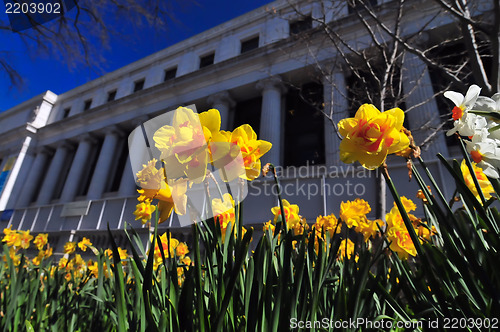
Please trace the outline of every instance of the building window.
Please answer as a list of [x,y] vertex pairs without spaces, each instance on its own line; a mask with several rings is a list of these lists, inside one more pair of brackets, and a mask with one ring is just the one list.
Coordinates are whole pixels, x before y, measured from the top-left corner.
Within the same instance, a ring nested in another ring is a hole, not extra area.
[[[51,200],[60,199],[66,181],[78,181],[78,179],[68,179],[69,172],[75,156],[76,151],[72,149],[66,157],[64,164],[65,165],[61,171],[58,175],[58,181],[56,181],[56,186],[54,190],[53,197],[52,195]],[[41,185],[37,190],[36,195],[32,198],[36,199],[40,193]],[[51,163],[47,163],[47,171],[49,168]],[[44,184],[42,180],[40,184]]]
[[145,81],[145,79],[141,79],[139,80],[134,82],[134,89],[133,91],[134,93],[139,91],[142,90],[143,90]]
[[91,182],[92,178],[94,174],[98,159],[102,146],[103,141],[99,140],[93,147],[92,152],[87,161],[87,166],[79,181],[78,192],[77,190],[76,196],[80,196],[87,195]]
[[92,103],[92,99],[89,99],[85,101],[84,104],[84,111],[89,110],[91,107]]
[[107,182],[107,186],[105,192],[117,192],[119,189],[125,168],[125,165],[129,162],[128,158],[129,156],[128,145],[126,141],[122,141],[121,146],[116,150],[120,152],[115,159],[114,157],[114,163],[112,166],[109,178],[112,180]]
[[174,68],[166,69],[164,72],[164,82],[175,78],[177,73],[177,67],[172,67]]
[[214,57],[215,53],[210,53],[210,54],[200,57],[200,65],[199,67],[200,69],[208,66],[213,64],[214,62]]
[[324,116],[321,111],[323,100],[323,85],[316,83],[308,83],[303,85],[300,89],[293,89],[288,92],[286,96],[285,135],[285,166],[291,166],[316,165],[325,163],[324,128]]
[[64,119],[68,117],[70,113],[71,108],[69,106],[67,109],[66,107],[63,111],[62,119]]
[[259,36],[257,36],[255,37],[241,42],[241,54],[248,52],[259,47]]
[[117,92],[117,90],[111,90],[113,91],[109,91],[108,94],[107,98],[107,102],[111,102],[111,101],[115,100]]
[[290,33],[291,35],[295,35],[308,30],[312,28],[312,16],[308,16],[292,22],[291,21],[289,27]]
[[238,127],[244,124],[249,124],[254,130],[257,135],[259,134],[260,123],[262,103],[262,97],[259,96],[255,98],[238,102],[235,107],[234,120],[234,128]]

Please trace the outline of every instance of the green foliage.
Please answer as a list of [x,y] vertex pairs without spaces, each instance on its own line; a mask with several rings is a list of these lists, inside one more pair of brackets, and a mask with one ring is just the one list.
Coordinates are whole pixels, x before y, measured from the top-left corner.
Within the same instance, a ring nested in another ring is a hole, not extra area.
[[[98,277],[93,277],[89,269],[83,276],[68,275],[67,268],[54,266],[49,258],[36,267],[22,256],[18,265],[12,260],[7,245],[3,246],[5,262],[0,265],[0,329],[6,331],[289,331],[292,321],[327,321],[333,324],[320,326],[319,330],[332,331],[334,322],[362,319],[367,321],[422,322],[446,318],[495,318],[500,311],[500,271],[497,265],[500,260],[500,214],[490,201],[477,199],[465,183],[457,161],[450,163],[441,158],[447,170],[455,179],[461,206],[453,211],[423,160],[419,160],[420,167],[412,166],[413,173],[427,201],[424,207],[429,226],[435,226],[439,233],[428,241],[421,241],[401,203],[396,189],[387,173],[388,184],[408,229],[413,231],[412,239],[418,251],[418,256],[402,261],[390,248],[384,236],[369,244],[358,234],[346,231],[331,238],[324,233],[318,238],[314,231],[296,235],[280,218],[274,232],[267,230],[259,239],[253,239],[253,228],[243,232],[240,204],[236,209],[235,225],[228,225],[225,236],[213,218],[192,226],[193,241],[191,251],[193,265],[181,264],[165,250],[170,244],[160,244],[161,262],[155,267],[154,250],[145,250],[137,232],[125,230],[131,255],[124,266],[111,233],[113,257],[111,261],[102,251],[97,255]],[[347,249],[341,247],[348,237],[355,242],[355,251],[348,257],[338,257]],[[155,227],[149,249],[162,242]],[[499,195],[500,182],[490,180]],[[464,153],[468,165],[472,169],[471,162]],[[255,240],[254,251],[248,249]],[[285,216],[281,202],[280,209]]]

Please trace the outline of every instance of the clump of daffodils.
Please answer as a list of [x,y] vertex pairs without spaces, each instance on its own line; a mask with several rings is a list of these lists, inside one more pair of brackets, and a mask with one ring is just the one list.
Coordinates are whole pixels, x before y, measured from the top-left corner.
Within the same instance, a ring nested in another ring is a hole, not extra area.
[[[188,201],[186,193],[193,185],[215,181],[215,177],[210,169],[215,168],[221,182],[231,182],[235,180],[243,180],[252,181],[260,175],[261,165],[260,158],[269,151],[272,145],[268,141],[258,140],[255,132],[250,125],[245,124],[237,128],[233,132],[221,130],[221,118],[218,110],[212,109],[199,114],[186,107],[179,107],[174,113],[172,123],[161,127],[154,133],[153,138],[156,148],[159,152],[159,158],[150,160],[137,174],[137,182],[140,187],[137,207],[134,213],[136,220],[140,219],[144,223],[148,222],[152,217],[154,213],[158,213],[158,223],[165,222],[175,208],[176,214],[183,215],[188,212]],[[234,206],[233,198],[223,197],[212,200],[216,211],[214,217],[220,222],[223,229],[228,220],[227,216],[219,217]]]
[[[401,214],[395,203],[390,212],[386,214],[386,221],[387,223],[386,236],[390,244],[390,249],[398,255],[402,259],[406,259],[410,256],[416,256],[417,251],[414,244],[411,239],[409,232],[405,225]],[[436,230],[434,226],[429,226],[426,221],[424,221],[409,212],[416,210],[416,206],[413,201],[403,196],[400,199],[418,237],[420,242],[429,241],[431,236],[435,234]]]
[[468,90],[465,96],[458,92],[450,91],[445,92],[444,96],[452,101],[455,105],[452,110],[453,128],[447,132],[447,136],[457,133],[464,138],[467,150],[469,152],[472,159],[485,175],[491,178],[500,178],[498,170],[500,166],[500,131],[498,131],[500,122],[500,93],[494,94],[491,98],[479,95],[481,90],[477,85],[472,85]]
[[[10,227],[4,229],[2,241],[6,244],[9,249],[9,256],[15,266],[19,266],[21,262],[22,251],[30,248],[32,243],[38,251],[38,255],[31,260],[34,265],[40,265],[41,261],[53,255],[53,250],[48,243],[48,234],[44,233],[39,234],[35,237],[31,235],[29,230],[25,231],[19,230],[12,230],[10,225]],[[7,256],[5,254],[2,261],[7,262]]]
[[[314,233],[314,247],[317,254],[322,245],[324,252],[328,249],[326,245],[326,238],[332,239],[335,236],[340,236],[343,231],[347,232],[350,229],[363,236],[364,242],[367,243],[371,240],[375,239],[384,223],[381,219],[373,220],[368,219],[367,214],[371,211],[371,207],[365,200],[357,198],[353,201],[342,202],[340,208],[339,219],[333,214],[322,216],[318,216],[315,223],[310,228],[305,218],[299,215],[299,206],[295,204],[290,204],[287,200],[283,200],[283,207],[287,228],[292,231],[294,236],[302,235],[305,231]],[[274,235],[277,222],[282,220],[281,209],[279,205],[270,209],[275,218],[264,224],[263,229],[264,232],[270,231]],[[349,259],[354,251],[355,244],[351,239],[343,239],[339,248],[338,258],[342,260],[346,255]]]

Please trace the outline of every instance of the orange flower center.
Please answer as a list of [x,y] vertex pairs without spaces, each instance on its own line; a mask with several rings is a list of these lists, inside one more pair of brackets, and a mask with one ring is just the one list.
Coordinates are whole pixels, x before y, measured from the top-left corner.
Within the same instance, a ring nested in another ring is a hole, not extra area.
[[452,116],[454,120],[458,120],[462,118],[464,111],[463,113],[463,108],[456,106],[455,106],[452,111]]
[[471,152],[471,156],[475,163],[478,163],[482,161],[483,157],[483,155],[478,151],[475,150]]

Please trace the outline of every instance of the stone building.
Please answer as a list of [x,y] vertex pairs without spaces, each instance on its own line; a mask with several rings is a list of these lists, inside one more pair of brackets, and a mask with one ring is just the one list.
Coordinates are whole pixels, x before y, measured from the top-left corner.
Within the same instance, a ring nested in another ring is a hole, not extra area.
[[[260,138],[272,142],[273,148],[264,159],[282,167],[284,197],[300,206],[300,213],[311,222],[320,214],[338,213],[340,202],[362,196],[374,206],[376,199],[376,174],[352,165],[340,165],[338,147],[340,141],[331,124],[300,98],[293,86],[309,88],[327,108],[332,102],[338,110],[335,121],[349,116],[345,88],[349,73],[340,66],[325,80],[318,82],[311,79],[312,65],[307,63],[307,54],[310,50],[297,41],[296,34],[315,27],[314,17],[320,15],[321,1],[306,2],[302,9],[306,16],[297,17],[284,1],[276,1],[61,94],[47,91],[0,114],[0,226],[49,233],[51,238],[60,239],[59,247],[67,240],[92,235],[94,242],[105,239],[107,224],[112,229],[122,229],[127,222],[140,229],[132,214],[136,204],[136,188],[128,156],[127,136],[132,130],[147,120],[183,105],[195,104],[198,111],[216,107],[222,114],[222,129],[231,130],[243,123],[250,123]],[[260,178],[249,184],[249,194],[243,205],[244,223],[258,225],[272,218],[270,210],[277,202],[271,191],[272,179]],[[432,99],[433,93],[431,78],[425,64],[414,55],[406,60],[404,87],[415,91],[406,102],[413,105]],[[410,129],[420,129],[425,122],[440,120],[436,101],[429,101],[407,115]],[[447,146],[444,135],[440,133],[424,155],[440,181],[446,180],[434,154],[454,155],[454,151]],[[392,177],[400,179],[400,193],[414,198],[417,186],[413,181],[407,185],[406,163],[396,159],[391,165]],[[361,38],[346,7],[327,16],[328,21],[349,25],[353,39]],[[434,15],[431,6],[415,12],[407,25],[416,24],[423,16]],[[318,52],[319,61],[328,61],[336,55]],[[165,226],[179,227],[174,218]],[[442,26],[452,25],[452,21],[440,20]],[[419,135],[424,138],[431,133],[424,130]]]

